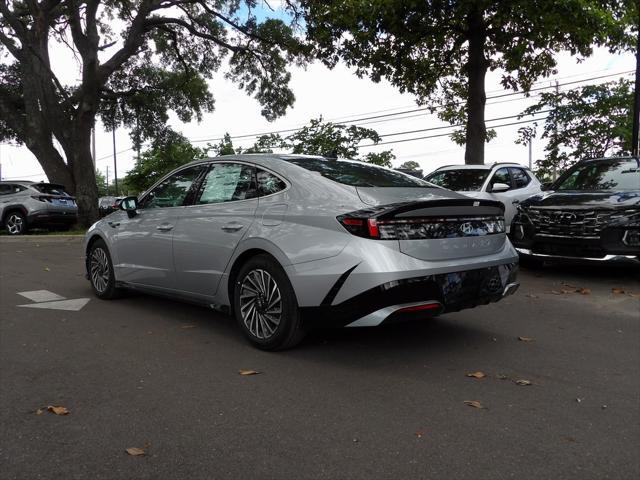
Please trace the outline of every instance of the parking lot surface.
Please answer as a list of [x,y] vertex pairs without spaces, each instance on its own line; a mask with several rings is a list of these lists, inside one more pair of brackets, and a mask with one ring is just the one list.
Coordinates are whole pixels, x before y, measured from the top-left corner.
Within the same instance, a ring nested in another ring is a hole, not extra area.
[[[521,291],[499,303],[424,321],[373,329],[340,329],[315,332],[294,351],[265,353],[248,346],[231,319],[203,308],[139,294],[108,302],[95,299],[84,276],[80,238],[0,238],[0,479],[212,479],[216,478],[367,479],[433,478],[453,479],[640,478],[640,283],[637,270],[554,266],[520,272]],[[65,406],[68,416],[48,412],[47,406]],[[141,448],[146,455],[131,456],[124,449]],[[239,375],[240,370],[257,370],[257,375]],[[484,378],[466,376],[479,371]]]

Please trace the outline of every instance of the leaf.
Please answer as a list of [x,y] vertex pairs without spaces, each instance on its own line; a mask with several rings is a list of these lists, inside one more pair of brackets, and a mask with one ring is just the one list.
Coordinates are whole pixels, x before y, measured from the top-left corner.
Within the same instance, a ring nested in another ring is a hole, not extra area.
[[622,288],[621,288],[616,287],[612,288],[612,293],[615,294],[624,294],[626,293],[624,289]]
[[41,408],[38,408],[35,412],[36,415],[42,415],[44,413],[45,409]]
[[146,454],[145,450],[141,448],[135,447],[131,447],[126,449],[127,454],[131,456],[145,456]]
[[415,436],[418,438],[422,438],[422,437],[424,434],[424,432],[420,431],[416,432],[415,431]]
[[71,412],[65,407],[61,406],[48,406],[46,410],[57,415],[67,415]]
[[532,385],[532,382],[528,380],[522,379],[517,379],[519,380],[515,380],[515,383],[520,386],[528,386]]
[[591,293],[591,289],[587,288],[580,288],[576,290],[576,293],[579,293],[583,295],[590,295]]
[[187,329],[194,328],[197,326],[195,325],[188,324],[186,325],[182,325],[181,328],[183,329]]
[[497,374],[497,378],[501,380],[508,380],[509,378],[508,376],[503,374],[499,374],[498,376]]
[[555,290],[551,290],[551,292],[549,293],[556,295],[562,295],[563,292],[560,292]]
[[485,408],[479,401],[473,400],[465,400],[464,403],[469,406],[479,409],[483,409]]
[[525,296],[529,298],[533,298],[535,299],[540,298],[536,295],[532,294],[526,294]]
[[472,377],[477,379],[481,379],[486,377],[486,375],[485,373],[480,371],[476,371],[476,372],[466,374],[467,377]]
[[44,271],[49,272],[50,271],[49,267],[44,267]]
[[565,294],[574,293],[578,290],[575,289],[562,289],[561,292],[561,294]]
[[535,341],[533,340],[535,339],[531,337],[521,336],[517,336],[518,340],[527,343]]
[[243,376],[257,375],[263,373],[255,370],[249,370],[241,369],[240,371],[239,369],[239,374]]

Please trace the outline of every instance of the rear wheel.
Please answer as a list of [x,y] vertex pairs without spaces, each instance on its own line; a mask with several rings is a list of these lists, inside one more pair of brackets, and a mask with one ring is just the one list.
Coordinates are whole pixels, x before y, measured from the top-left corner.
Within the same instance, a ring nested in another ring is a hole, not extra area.
[[253,345],[265,350],[281,350],[293,347],[301,341],[305,334],[295,294],[288,278],[281,266],[271,257],[267,255],[258,255],[250,259],[243,265],[238,273],[234,287],[234,310],[237,322],[244,334]]
[[4,221],[6,230],[9,235],[20,235],[26,233],[27,229],[26,217],[21,212],[17,211],[13,211],[8,213]]
[[89,278],[94,292],[96,296],[102,299],[110,299],[117,298],[121,293],[120,289],[116,288],[116,281],[113,266],[109,252],[104,241],[100,239],[95,241],[90,247],[88,255],[88,266]]

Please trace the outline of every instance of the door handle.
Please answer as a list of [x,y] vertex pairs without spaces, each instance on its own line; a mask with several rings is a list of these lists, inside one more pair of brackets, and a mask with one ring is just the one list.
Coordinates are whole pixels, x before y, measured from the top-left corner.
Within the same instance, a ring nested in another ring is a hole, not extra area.
[[108,221],[107,224],[113,228],[117,228],[116,227],[120,226],[120,222],[110,221]]
[[243,228],[243,225],[238,223],[233,222],[224,225],[221,227],[223,231],[230,232],[235,232]]
[[513,200],[512,203],[514,205],[518,204],[521,202],[518,200]]
[[172,230],[175,227],[171,224],[161,224],[156,227],[156,229],[163,232]]

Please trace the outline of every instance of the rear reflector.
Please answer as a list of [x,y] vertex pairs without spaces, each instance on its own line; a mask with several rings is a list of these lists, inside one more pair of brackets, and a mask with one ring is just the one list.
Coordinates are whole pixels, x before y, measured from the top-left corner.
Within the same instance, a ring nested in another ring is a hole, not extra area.
[[406,307],[400,309],[396,312],[414,312],[434,310],[438,310],[443,306],[438,302],[425,303],[425,304]]

